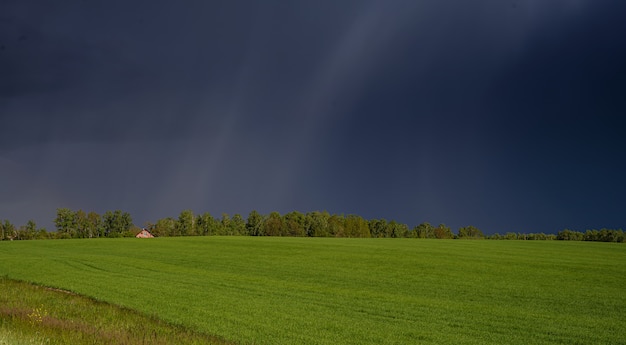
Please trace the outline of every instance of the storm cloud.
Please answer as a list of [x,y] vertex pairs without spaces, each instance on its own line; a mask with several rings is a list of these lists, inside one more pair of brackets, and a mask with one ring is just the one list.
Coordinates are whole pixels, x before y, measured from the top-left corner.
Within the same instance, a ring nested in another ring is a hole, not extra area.
[[262,213],[317,210],[399,220],[412,226],[424,221],[457,227],[472,224],[488,232],[554,232],[564,228],[623,227],[625,185],[622,180],[626,102],[624,98],[626,25],[620,17],[626,6],[617,1],[402,1],[229,1],[225,2],[191,1],[182,4],[165,1],[8,1],[0,5],[0,217],[22,224],[31,219],[50,227],[58,206],[102,212],[118,208],[130,212],[138,225],[190,209],[199,212],[243,214],[255,209]]

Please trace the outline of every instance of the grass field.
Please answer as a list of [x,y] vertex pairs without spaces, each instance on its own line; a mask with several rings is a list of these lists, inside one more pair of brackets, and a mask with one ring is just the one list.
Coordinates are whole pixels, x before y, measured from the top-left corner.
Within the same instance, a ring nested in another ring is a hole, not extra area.
[[62,345],[66,344],[79,345],[165,345],[169,344],[192,345],[232,345],[232,343],[178,326],[174,326],[131,310],[63,291],[0,277],[0,345],[44,344],[51,345]]
[[243,344],[626,344],[626,244],[548,241],[485,241],[441,240],[215,237],[189,237],[185,238],[72,240],[0,242],[0,275],[63,289],[129,308],[175,325]]

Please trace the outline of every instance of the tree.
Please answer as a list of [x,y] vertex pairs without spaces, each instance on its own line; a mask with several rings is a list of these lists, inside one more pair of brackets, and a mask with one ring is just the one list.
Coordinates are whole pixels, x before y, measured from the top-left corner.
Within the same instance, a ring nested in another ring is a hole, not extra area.
[[92,211],[87,214],[87,237],[91,238],[94,237],[99,237],[104,236],[104,230],[102,226],[102,217],[97,213]]
[[377,238],[386,237],[387,225],[387,220],[385,219],[373,219],[368,222],[369,224],[370,233],[371,237]]
[[488,239],[499,240],[503,239],[503,238],[499,233],[496,233],[492,234],[492,235],[488,237]]
[[22,226],[20,226],[16,232],[16,237],[15,235],[14,240],[18,240],[18,241],[27,239],[25,227],[23,224]]
[[26,225],[26,229],[27,239],[35,239],[37,235],[37,227],[35,221],[31,220],[29,220]]
[[196,224],[194,215],[192,210],[183,210],[180,214],[178,218],[178,222],[176,223],[177,231],[177,235],[182,236],[191,236],[196,235]]
[[26,225],[20,226],[18,230],[16,232],[14,239],[19,240],[31,240],[36,238],[37,234],[37,229],[36,224],[33,220],[29,220]]
[[75,237],[76,233],[76,228],[74,223],[75,217],[74,212],[67,208],[57,208],[57,215],[54,222],[57,230],[58,236],[61,238],[70,238]]
[[434,228],[431,224],[427,222],[423,222],[415,227],[411,233],[412,237],[421,238],[435,238]]
[[283,219],[278,212],[271,212],[265,220],[264,224],[265,236],[281,236],[284,225]]
[[243,218],[240,214],[234,214],[231,219],[230,226],[230,233],[233,235],[241,235],[245,234],[246,230],[246,224]]
[[173,236],[176,230],[176,220],[171,217],[160,219],[156,222],[151,230],[151,232],[154,236],[159,237]]
[[217,234],[219,226],[218,227],[217,221],[209,212],[205,212],[201,215],[197,217],[197,230],[200,235],[206,236],[213,235]]
[[264,235],[263,225],[264,219],[262,215],[255,210],[254,210],[249,213],[245,226],[247,234],[251,236],[260,236]]
[[35,239],[49,239],[51,238],[51,234],[48,233],[46,229],[42,227],[37,230],[37,233]]
[[115,217],[112,211],[106,211],[104,215],[103,216],[103,222],[104,236],[108,237],[113,231],[114,226],[114,219]]
[[117,210],[119,211],[115,211],[116,213],[120,215],[119,224],[119,229],[121,232],[130,230],[133,226],[132,218],[129,212],[124,212]]
[[293,236],[300,236],[298,237],[306,236],[306,227],[305,216],[301,213],[297,211],[293,211],[288,213],[283,217],[284,225],[284,235]]
[[459,228],[458,237],[458,238],[465,239],[483,239],[484,235],[481,230],[471,225],[468,226]]
[[369,226],[368,222],[360,216],[352,215],[348,215],[345,219],[344,223],[345,233],[346,237],[354,237],[367,238],[371,237]]
[[230,230],[231,232],[231,219],[228,213],[222,213],[222,216],[219,222],[217,234],[220,235],[231,235]]
[[393,220],[387,224],[387,233],[390,235],[387,237],[398,238],[402,238],[407,236],[408,232],[408,226],[405,224],[399,223]]
[[593,232],[587,231],[586,235],[582,233],[577,231],[573,231],[568,229],[564,229],[564,230],[558,232],[557,235],[557,239],[560,240],[569,240],[580,241],[584,239],[586,239],[592,236],[593,236]]
[[[586,241],[597,241],[599,237],[599,232],[596,230],[586,230],[586,231],[583,236],[583,240]],[[565,229],[557,234],[557,239],[562,240],[569,240],[572,236],[573,238],[572,231],[570,230]]]
[[329,230],[329,226],[328,222],[330,215],[327,211],[321,212],[316,211],[307,213],[307,216],[309,224],[308,235],[318,237],[326,237],[330,235]]
[[90,224],[86,214],[83,210],[79,210],[74,213],[75,237],[80,238],[89,238],[89,232]]
[[103,219],[103,223],[104,233],[106,237],[120,237],[132,227],[132,218],[128,212],[123,212],[120,210],[116,210],[114,211],[109,211],[105,212]]
[[344,219],[343,215],[332,214],[328,220],[328,226],[329,232],[331,236],[339,237],[343,237],[345,236],[344,229]]
[[0,240],[11,240],[15,238],[17,234],[16,235],[15,227],[10,221],[5,219],[3,222],[0,222],[0,236],[1,234]]
[[513,240],[517,239],[517,237],[516,233],[512,232],[508,232],[504,235],[504,239],[509,240]]
[[454,238],[454,236],[449,227],[442,223],[437,226],[437,227],[433,229],[433,231],[435,238],[440,239],[450,239]]

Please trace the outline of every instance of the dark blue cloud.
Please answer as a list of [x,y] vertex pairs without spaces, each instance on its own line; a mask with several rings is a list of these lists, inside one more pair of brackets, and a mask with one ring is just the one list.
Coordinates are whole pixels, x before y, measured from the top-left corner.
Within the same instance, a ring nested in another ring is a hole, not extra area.
[[137,223],[173,215],[186,208],[215,213],[325,210],[396,219],[413,225],[423,221],[444,222],[454,227],[473,224],[487,231],[556,231],[564,227],[622,227],[623,185],[620,181],[624,99],[624,25],[619,17],[625,6],[618,2],[564,1],[497,1],[430,3],[375,0],[303,3],[231,1],[224,3],[194,1],[181,5],[164,1],[69,1],[64,3],[5,1],[0,6],[0,148],[2,205],[0,216],[24,223],[29,217],[49,224],[57,207],[104,210],[121,208],[132,212]]

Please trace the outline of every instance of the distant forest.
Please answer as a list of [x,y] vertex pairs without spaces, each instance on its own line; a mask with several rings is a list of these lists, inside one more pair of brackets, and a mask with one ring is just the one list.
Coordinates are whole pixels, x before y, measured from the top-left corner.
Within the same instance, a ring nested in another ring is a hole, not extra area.
[[143,229],[135,226],[129,213],[118,210],[105,212],[102,216],[95,212],[75,211],[65,208],[59,208],[54,223],[57,231],[48,232],[45,228],[38,228],[34,221],[28,221],[26,225],[17,227],[8,220],[0,221],[0,240],[11,240],[135,237],[141,230],[146,229],[156,237],[193,236],[274,236],[319,237],[384,238],[477,239],[512,240],[562,240],[616,242],[626,242],[623,230],[608,229],[579,231],[565,229],[556,234],[508,232],[504,234],[497,233],[487,236],[479,229],[471,225],[459,228],[455,234],[445,223],[435,226],[425,222],[410,228],[405,224],[383,219],[365,219],[357,215],[341,215],[318,211],[305,213],[295,211],[282,215],[275,211],[265,216],[255,211],[250,212],[246,220],[239,214],[229,215],[225,213],[216,218],[207,212],[196,216],[191,210],[183,210],[177,218],[168,217],[160,219],[153,223],[146,223]]

